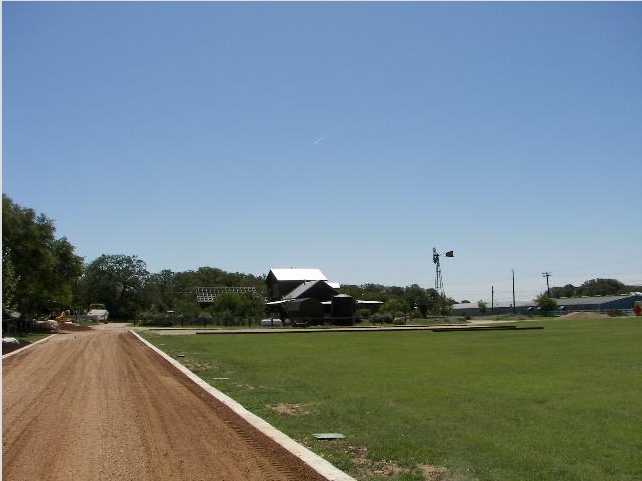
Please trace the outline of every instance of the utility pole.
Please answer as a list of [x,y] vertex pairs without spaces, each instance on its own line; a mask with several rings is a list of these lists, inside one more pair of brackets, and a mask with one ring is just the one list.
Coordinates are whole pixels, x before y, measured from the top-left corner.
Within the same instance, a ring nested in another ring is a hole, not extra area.
[[549,272],[545,272],[541,274],[543,275],[541,276],[546,277],[547,289],[547,294],[549,298],[550,296],[549,277],[551,277],[552,274]]
[[515,280],[514,269],[512,269],[512,285],[513,305],[513,313],[515,316],[516,312],[516,308],[515,293]]
[[491,315],[494,314],[494,286],[491,286]]

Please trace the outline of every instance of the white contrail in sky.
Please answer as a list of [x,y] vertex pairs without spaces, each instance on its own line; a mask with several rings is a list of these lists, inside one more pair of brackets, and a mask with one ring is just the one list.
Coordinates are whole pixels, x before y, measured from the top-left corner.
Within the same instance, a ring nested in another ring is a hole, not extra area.
[[316,145],[325,139],[329,133],[330,132],[327,132],[319,138],[313,142],[313,145]]
[[318,144],[327,138],[336,128],[340,126],[342,122],[338,121],[333,125],[320,137],[313,142],[313,146]]

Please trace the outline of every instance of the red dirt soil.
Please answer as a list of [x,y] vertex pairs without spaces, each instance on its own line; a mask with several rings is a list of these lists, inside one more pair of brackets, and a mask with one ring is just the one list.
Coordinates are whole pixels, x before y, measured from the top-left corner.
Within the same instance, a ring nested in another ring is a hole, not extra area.
[[128,332],[91,331],[61,334],[2,361],[2,389],[3,479],[76,480],[202,480],[323,481],[322,477],[295,456],[256,430],[222,404],[206,394]]
[[589,312],[572,312],[559,317],[559,319],[563,320],[568,319],[607,319],[611,317],[606,314],[595,313]]

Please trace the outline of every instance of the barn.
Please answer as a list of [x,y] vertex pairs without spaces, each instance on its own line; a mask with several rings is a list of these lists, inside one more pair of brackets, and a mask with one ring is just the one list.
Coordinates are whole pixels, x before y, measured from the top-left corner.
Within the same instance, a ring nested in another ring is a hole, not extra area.
[[268,297],[268,306],[282,310],[281,314],[287,316],[293,324],[301,323],[308,324],[322,323],[326,315],[334,318],[336,313],[341,318],[342,322],[352,321],[352,314],[354,310],[354,302],[351,296],[339,296],[340,283],[328,282],[325,275],[318,269],[292,269],[271,269],[266,278]]

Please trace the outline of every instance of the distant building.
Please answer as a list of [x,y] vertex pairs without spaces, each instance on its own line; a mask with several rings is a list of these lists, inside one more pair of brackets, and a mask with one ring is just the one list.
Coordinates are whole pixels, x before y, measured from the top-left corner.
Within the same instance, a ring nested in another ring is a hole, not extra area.
[[[280,309],[293,325],[302,324],[322,324],[326,315],[331,315],[332,305],[346,301],[338,296],[340,287],[339,283],[328,282],[326,276],[318,269],[271,269],[266,278],[268,297],[268,305]],[[354,302],[350,296],[343,296],[350,298],[352,309],[347,317],[351,318],[354,307]],[[341,312],[345,312],[345,308]]]
[[636,301],[642,301],[642,293],[629,293],[629,294],[609,296],[580,297],[574,298],[563,298],[555,299],[558,305],[558,310],[565,312],[590,312],[607,313],[613,311],[620,311],[627,314],[631,314]]
[[[607,313],[613,311],[619,311],[626,314],[631,314],[635,303],[642,301],[642,293],[632,293],[623,295],[607,296],[578,297],[570,298],[555,298],[558,306],[556,313],[560,315],[571,312],[584,312]],[[452,312],[456,315],[469,316],[482,315],[478,306],[476,303],[460,303],[452,306]],[[493,307],[487,303],[485,315],[495,314],[499,315],[504,314],[508,314],[513,312],[513,306],[511,302],[495,302]],[[517,301],[515,307],[516,314],[536,314],[540,312],[536,301]]]

